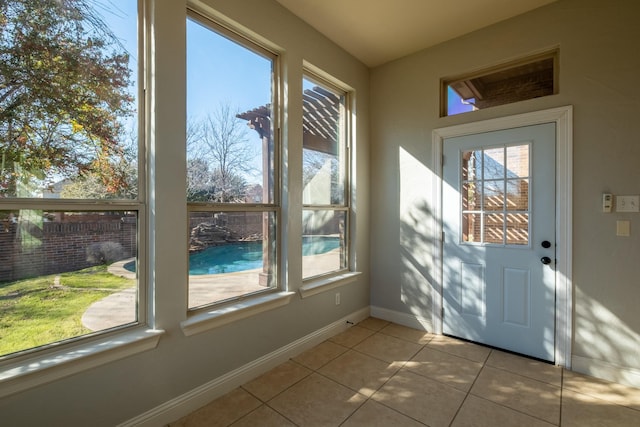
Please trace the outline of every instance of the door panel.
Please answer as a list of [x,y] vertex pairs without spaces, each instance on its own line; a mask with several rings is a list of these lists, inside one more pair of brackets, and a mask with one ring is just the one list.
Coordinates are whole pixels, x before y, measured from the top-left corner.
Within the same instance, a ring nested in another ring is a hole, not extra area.
[[[485,300],[484,266],[480,264],[467,263],[463,262],[460,265],[461,274],[460,275],[461,279],[457,284],[460,290],[461,299],[461,305],[460,309],[463,314],[480,317],[484,317],[484,309],[486,305]],[[466,286],[460,286],[463,282]]]
[[530,304],[530,271],[524,269],[508,268],[504,268],[503,307],[503,322],[524,327],[530,327],[530,322],[529,312]]
[[551,361],[554,359],[555,291],[553,264],[545,265],[540,261],[543,255],[555,259],[554,246],[543,248],[540,243],[545,240],[555,242],[555,123],[544,124],[444,139],[443,196],[443,225],[445,236],[443,247],[443,332],[448,334]]

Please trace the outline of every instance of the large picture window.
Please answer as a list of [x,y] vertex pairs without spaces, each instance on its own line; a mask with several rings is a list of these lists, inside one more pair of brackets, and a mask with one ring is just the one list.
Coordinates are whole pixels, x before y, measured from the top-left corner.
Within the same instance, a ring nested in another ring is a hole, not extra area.
[[305,279],[337,272],[347,269],[349,224],[348,169],[349,162],[348,147],[348,129],[346,117],[347,93],[313,75],[306,75],[303,80],[303,238],[302,260],[303,275]]
[[189,213],[189,308],[230,301],[252,294],[262,293],[277,288],[277,247],[276,242],[278,218],[278,142],[276,138],[276,97],[274,93],[277,59],[274,54],[250,41],[194,13],[190,13],[187,24],[187,197]]
[[143,183],[137,170],[144,170],[138,154],[142,145],[137,116],[138,82],[140,74],[137,0],[122,0],[116,5],[81,1],[76,2],[13,0],[0,3],[0,358],[111,329],[137,323],[144,315],[144,290],[135,272],[141,250],[139,236],[144,223]]

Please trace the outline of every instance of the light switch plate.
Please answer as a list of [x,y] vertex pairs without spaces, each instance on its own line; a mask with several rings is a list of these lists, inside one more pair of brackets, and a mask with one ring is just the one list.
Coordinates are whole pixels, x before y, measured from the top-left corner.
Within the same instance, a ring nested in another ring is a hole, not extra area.
[[622,237],[629,237],[630,235],[630,222],[628,221],[617,221],[616,224],[616,235]]
[[629,196],[615,196],[616,202],[616,212],[640,212],[640,196],[636,195]]

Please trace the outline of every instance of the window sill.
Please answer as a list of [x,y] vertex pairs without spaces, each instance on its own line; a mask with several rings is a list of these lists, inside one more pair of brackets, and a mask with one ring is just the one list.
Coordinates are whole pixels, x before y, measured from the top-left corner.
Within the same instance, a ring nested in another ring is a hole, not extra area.
[[357,276],[361,275],[361,272],[348,272],[340,274],[334,276],[318,278],[307,281],[298,289],[302,298],[304,298],[342,286],[352,282],[356,280]]
[[138,328],[119,334],[115,334],[89,343],[85,342],[71,348],[57,351],[43,355],[34,356],[0,367],[0,398],[16,393],[47,383],[117,360],[155,348],[164,331]]
[[286,305],[290,302],[294,292],[278,292],[249,298],[246,300],[236,302],[220,307],[213,307],[204,311],[193,315],[181,323],[183,333],[187,336],[193,335],[222,326],[226,324]]

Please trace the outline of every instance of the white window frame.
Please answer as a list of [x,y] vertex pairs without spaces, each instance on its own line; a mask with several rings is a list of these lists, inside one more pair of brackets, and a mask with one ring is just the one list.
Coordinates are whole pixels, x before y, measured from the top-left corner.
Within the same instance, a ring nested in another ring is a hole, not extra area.
[[149,11],[146,5],[146,0],[138,0],[138,50],[142,59],[139,63],[136,77],[140,83],[138,88],[138,197],[134,200],[78,200],[27,198],[22,199],[14,198],[0,199],[0,210],[38,209],[54,211],[90,211],[99,212],[118,210],[138,212],[137,234],[138,246],[137,321],[123,326],[48,344],[43,346],[0,357],[0,398],[69,376],[101,365],[155,348],[165,330],[150,328],[151,321],[147,307],[147,303],[150,298],[149,280],[146,274],[147,270],[148,213],[146,191],[146,122],[145,87],[147,82],[148,34]]
[[360,273],[354,270],[353,251],[354,238],[353,233],[354,228],[352,210],[352,195],[353,191],[351,177],[353,160],[353,132],[352,113],[355,101],[355,95],[353,89],[344,84],[322,70],[309,63],[304,63],[302,78],[318,84],[336,92],[344,95],[344,99],[342,116],[343,122],[340,132],[344,142],[344,154],[341,159],[344,163],[344,204],[334,205],[302,204],[300,214],[307,210],[328,210],[345,212],[345,251],[344,256],[347,264],[342,268],[314,276],[302,277],[302,284],[298,289],[300,296],[304,298],[339,287],[355,281]]
[[271,212],[275,214],[276,240],[274,258],[275,286],[259,291],[187,309],[187,319],[181,322],[183,333],[188,336],[196,334],[288,304],[295,293],[285,291],[282,266],[287,264],[283,262],[282,242],[283,237],[282,224],[282,205],[281,136],[280,132],[282,91],[280,63],[280,53],[276,46],[270,46],[263,40],[259,40],[243,31],[192,5],[187,10],[187,19],[191,19],[222,37],[226,37],[256,54],[272,59],[273,67],[272,94],[272,110],[271,123],[274,142],[274,198],[273,203],[252,204],[248,203],[217,203],[187,202],[188,217],[193,212],[223,212],[227,211],[240,212]]

